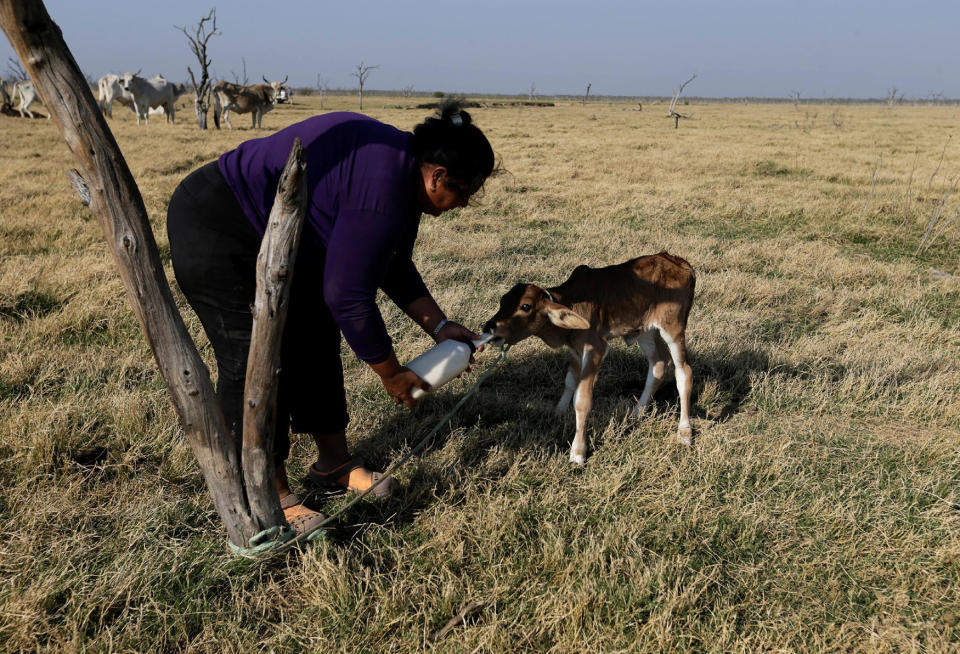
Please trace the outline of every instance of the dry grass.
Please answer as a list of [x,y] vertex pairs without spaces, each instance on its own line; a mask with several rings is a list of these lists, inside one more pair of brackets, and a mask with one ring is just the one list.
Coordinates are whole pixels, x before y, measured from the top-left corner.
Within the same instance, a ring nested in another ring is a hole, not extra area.
[[[73,195],[63,173],[72,160],[50,122],[1,118],[4,150],[0,196],[0,643],[7,650],[370,650],[509,651],[722,650],[956,651],[960,638],[960,296],[955,225],[917,256],[920,239],[960,168],[960,146],[947,147],[939,173],[927,183],[958,120],[956,107],[809,108],[803,119],[791,105],[697,105],[678,131],[655,104],[638,113],[613,104],[570,105],[549,109],[507,108],[474,111],[509,170],[476,206],[423,224],[417,255],[425,278],[448,313],[476,326],[491,315],[499,295],[519,279],[557,284],[577,263],[607,264],[664,248],[691,261],[698,272],[698,294],[689,328],[694,369],[697,446],[690,452],[675,446],[676,394],[665,387],[648,419],[627,418],[646,366],[639,352],[617,345],[601,373],[591,427],[594,454],[582,471],[566,463],[573,422],[555,420],[549,410],[562,388],[563,358],[532,341],[518,347],[441,438],[401,473],[403,492],[383,504],[362,504],[325,543],[263,566],[229,558],[221,529],[95,222]],[[195,167],[260,131],[197,133],[184,109],[179,125],[138,127],[122,108],[111,123],[143,193],[166,262],[165,206],[178,180]],[[365,367],[345,354],[355,450],[381,466],[402,455],[455,401],[466,382],[458,382],[411,413],[393,407]],[[401,357],[411,357],[429,344],[393,307],[383,305]],[[369,113],[406,129],[426,113],[372,98]],[[264,119],[270,130],[312,114],[317,101],[299,97],[300,105],[279,108]],[[428,637],[472,601],[484,604],[434,644]],[[297,439],[290,467],[299,477],[312,454],[307,439]],[[212,354],[187,308],[184,314],[209,363]],[[957,213],[956,193],[940,211],[945,221]],[[330,98],[327,107],[352,108],[354,98]]]

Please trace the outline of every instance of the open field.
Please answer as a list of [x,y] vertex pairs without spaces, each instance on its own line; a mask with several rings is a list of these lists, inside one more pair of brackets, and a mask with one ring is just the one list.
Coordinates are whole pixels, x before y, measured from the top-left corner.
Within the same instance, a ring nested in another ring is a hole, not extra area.
[[[664,249],[688,259],[699,273],[688,333],[694,374],[694,449],[676,445],[677,393],[665,383],[650,417],[628,417],[647,367],[640,352],[617,343],[601,371],[590,428],[593,452],[583,470],[567,463],[574,419],[551,414],[563,386],[564,358],[532,340],[520,344],[428,450],[399,473],[402,491],[386,502],[361,504],[324,543],[263,565],[229,557],[223,531],[127,300],[97,222],[75,197],[63,173],[74,162],[51,122],[0,118],[0,520],[0,649],[125,650],[517,651],[799,650],[954,651],[960,646],[960,251],[955,224],[918,255],[922,234],[960,171],[959,107],[794,107],[790,105],[692,105],[677,131],[662,105],[574,104],[548,108],[471,109],[509,171],[491,183],[478,204],[422,223],[416,258],[427,283],[450,316],[477,327],[494,312],[499,296],[518,280],[557,284],[579,263],[604,265]],[[268,130],[197,131],[184,101],[175,127],[156,119],[138,130],[132,113],[118,106],[111,126],[139,184],[169,270],[164,220],[167,200],[182,176],[237,144],[315,113],[320,99],[300,97],[263,118]],[[344,351],[354,450],[381,467],[400,457],[453,405],[471,379],[457,380],[411,412],[394,406],[366,366]],[[429,112],[404,108],[421,100],[367,98],[366,113],[409,130]],[[382,306],[402,360],[421,352],[431,342],[388,303]],[[304,476],[313,444],[297,437],[290,463],[291,479]],[[483,604],[435,644],[427,638],[472,601]],[[207,363],[213,360],[196,318],[176,295]],[[960,210],[959,193],[951,193],[942,208],[947,220]],[[324,109],[353,109],[356,98],[331,97]]]

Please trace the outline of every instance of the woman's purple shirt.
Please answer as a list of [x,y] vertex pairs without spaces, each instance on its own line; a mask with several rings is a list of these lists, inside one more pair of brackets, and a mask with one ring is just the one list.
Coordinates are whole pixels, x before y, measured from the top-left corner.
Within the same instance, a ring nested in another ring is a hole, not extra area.
[[387,359],[393,346],[375,301],[378,286],[400,307],[405,309],[414,299],[430,295],[411,259],[421,213],[413,186],[419,172],[410,149],[412,135],[358,113],[338,112],[310,118],[266,137],[247,141],[219,158],[219,168],[251,223],[262,236],[276,195],[280,175],[296,138],[300,137],[306,156],[308,207],[303,237],[311,240],[324,258],[323,297],[351,349],[363,360],[374,364]]

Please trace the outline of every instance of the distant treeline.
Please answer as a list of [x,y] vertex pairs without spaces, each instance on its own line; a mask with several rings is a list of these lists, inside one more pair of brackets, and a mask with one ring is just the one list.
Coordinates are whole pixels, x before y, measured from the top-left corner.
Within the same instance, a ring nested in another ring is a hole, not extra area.
[[[888,98],[848,98],[838,97],[802,98],[798,101],[790,97],[725,97],[683,96],[680,100],[680,104],[785,104],[818,105],[884,105],[889,104]],[[596,95],[591,93],[586,103],[658,103],[669,104],[672,96],[642,96]],[[369,96],[426,98],[442,97],[435,91],[370,90],[364,88],[364,95]],[[897,99],[894,104],[899,105],[926,106],[950,106],[960,104],[960,99],[937,97],[935,98],[909,98]],[[451,93],[446,95],[476,99],[492,99],[508,101],[522,101],[529,100],[529,93],[504,94],[490,93]],[[536,93],[533,99],[538,102],[582,102],[584,95],[558,94],[544,94]],[[324,91],[330,95],[356,95],[357,88],[331,88]],[[301,95],[318,95],[321,90],[311,87],[294,87],[294,93]]]

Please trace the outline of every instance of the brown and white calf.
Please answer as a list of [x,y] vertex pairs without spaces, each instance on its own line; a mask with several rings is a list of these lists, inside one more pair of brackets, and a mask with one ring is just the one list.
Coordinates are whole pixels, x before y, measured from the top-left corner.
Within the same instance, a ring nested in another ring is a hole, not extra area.
[[671,359],[674,365],[681,412],[677,438],[682,444],[691,445],[693,436],[689,418],[692,372],[687,360],[685,330],[694,295],[695,273],[688,261],[663,252],[603,268],[577,267],[566,281],[559,286],[544,288],[531,284],[519,283],[501,298],[499,312],[485,324],[484,329],[510,345],[536,335],[552,348],[568,346],[570,357],[564,392],[556,407],[558,413],[566,412],[573,397],[576,416],[576,432],[569,459],[578,465],[585,462],[587,447],[584,424],[592,406],[593,388],[610,339],[620,337],[628,344],[638,344],[650,363],[646,382],[635,412],[642,413],[661,384]]

